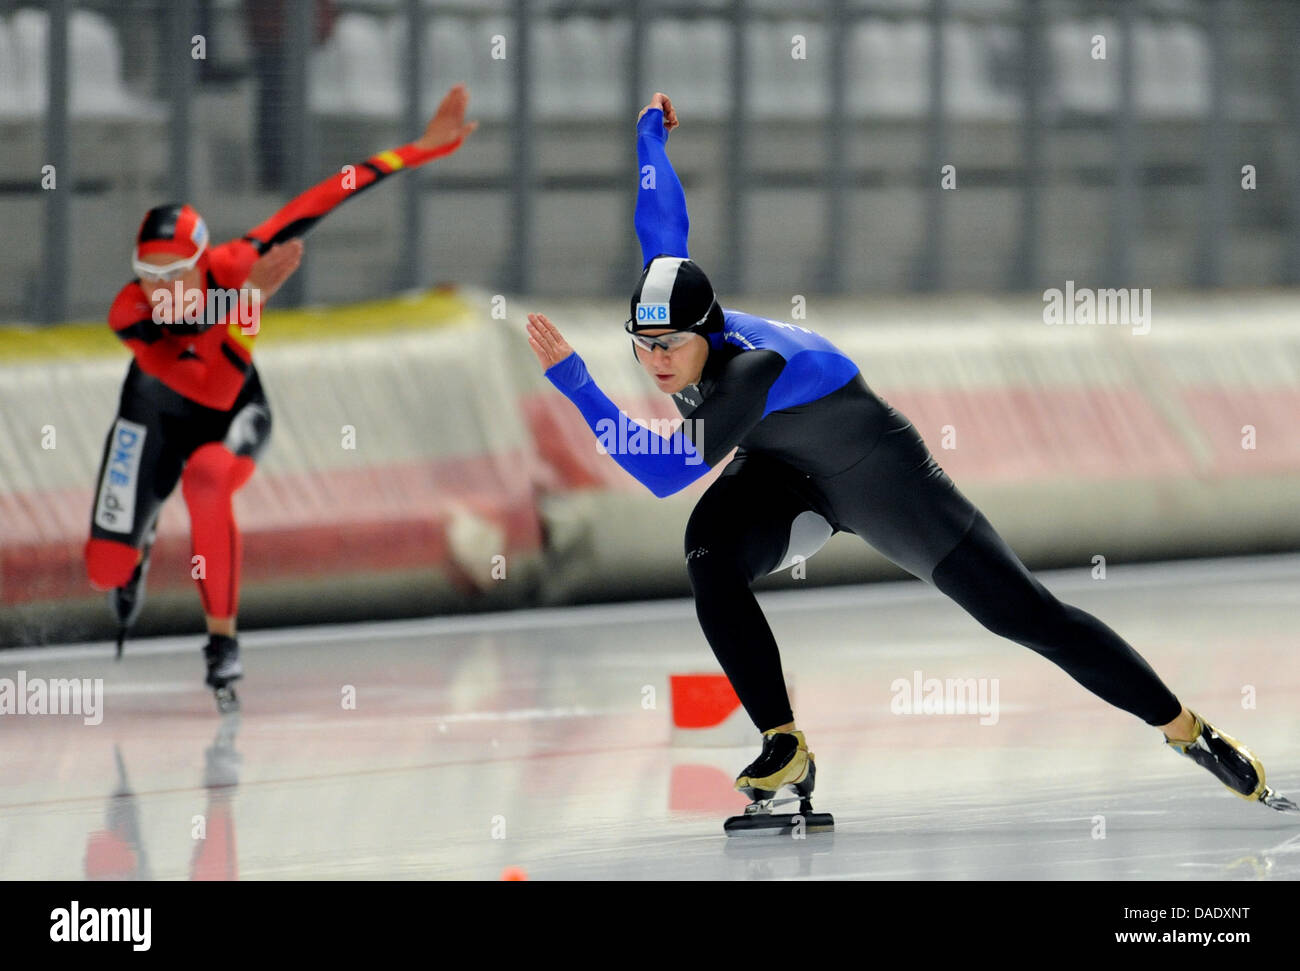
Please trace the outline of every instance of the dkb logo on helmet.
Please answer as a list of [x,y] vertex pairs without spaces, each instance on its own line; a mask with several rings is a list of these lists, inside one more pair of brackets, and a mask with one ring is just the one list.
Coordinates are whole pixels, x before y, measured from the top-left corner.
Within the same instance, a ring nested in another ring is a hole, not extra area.
[[670,320],[669,303],[641,303],[636,306],[636,323],[641,324],[660,324],[667,326]]

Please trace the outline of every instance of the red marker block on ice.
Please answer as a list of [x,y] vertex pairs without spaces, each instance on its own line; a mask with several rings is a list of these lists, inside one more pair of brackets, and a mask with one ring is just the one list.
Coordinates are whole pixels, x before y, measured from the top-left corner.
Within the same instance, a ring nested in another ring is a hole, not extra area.
[[[670,674],[669,681],[672,711],[672,744],[682,746],[727,747],[760,743],[760,734],[749,719],[725,674],[719,673]],[[792,706],[794,702],[791,678],[787,674],[786,683]]]

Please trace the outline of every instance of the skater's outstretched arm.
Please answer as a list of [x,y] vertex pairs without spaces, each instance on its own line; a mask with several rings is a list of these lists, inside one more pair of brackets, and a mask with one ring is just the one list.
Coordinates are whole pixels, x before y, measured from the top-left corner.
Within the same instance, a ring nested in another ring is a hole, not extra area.
[[304,235],[323,217],[339,205],[393,173],[418,166],[456,151],[467,136],[475,130],[477,122],[466,122],[464,117],[468,102],[468,93],[464,85],[457,85],[448,92],[421,137],[405,145],[379,153],[358,164],[347,166],[342,173],[333,175],[297,196],[267,220],[244,235],[241,240],[249,245],[241,255],[250,264],[274,245]]
[[612,458],[657,497],[662,498],[677,492],[710,471],[701,454],[680,427],[668,438],[632,420],[613,403],[594,382],[581,359],[544,315],[531,313],[528,317],[529,341],[548,379],[577,407],[598,439],[615,443],[632,441],[634,436],[647,443],[652,436],[658,440],[637,451],[615,448],[607,450]]
[[597,386],[578,355],[543,314],[529,314],[529,341],[548,379],[577,406],[594,434],[603,441],[630,442],[636,436],[654,436],[659,440],[636,452],[621,449],[609,450],[616,462],[660,498],[679,491],[717,467],[764,415],[768,391],[784,369],[785,361],[773,352],[753,352],[737,355],[727,366],[708,399],[691,414],[691,421],[678,427],[670,437],[662,436],[628,418]]
[[678,124],[674,108],[669,98],[661,93],[656,93],[650,104],[642,110],[637,126],[638,172],[639,186],[634,221],[643,256],[643,265],[660,254],[688,258],[687,242],[689,222],[683,188],[666,154],[667,134]]

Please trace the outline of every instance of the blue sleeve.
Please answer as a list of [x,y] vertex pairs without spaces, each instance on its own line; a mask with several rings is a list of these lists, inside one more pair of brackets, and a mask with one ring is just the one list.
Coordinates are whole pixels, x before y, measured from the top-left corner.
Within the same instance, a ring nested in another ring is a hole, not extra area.
[[637,124],[638,172],[639,184],[634,223],[643,254],[643,266],[656,256],[663,254],[688,258],[687,240],[689,227],[684,191],[666,154],[667,133],[664,128],[662,109],[655,108],[646,112]]
[[599,388],[591,378],[581,358],[574,352],[545,371],[545,376],[578,408],[604,450],[622,467],[660,499],[677,492],[711,471],[702,456],[679,426],[668,439],[645,426],[631,421]]

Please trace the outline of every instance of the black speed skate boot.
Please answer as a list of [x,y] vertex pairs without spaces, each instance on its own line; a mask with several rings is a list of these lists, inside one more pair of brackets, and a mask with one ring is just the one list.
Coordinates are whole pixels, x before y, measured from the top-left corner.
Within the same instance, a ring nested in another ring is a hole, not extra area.
[[223,714],[239,710],[239,701],[232,684],[243,676],[243,671],[239,656],[238,642],[235,638],[217,634],[209,634],[209,642],[204,648],[204,654],[207,665],[206,684],[214,689],[218,710]]
[[1195,738],[1189,742],[1172,740],[1165,736],[1167,745],[1208,770],[1230,790],[1242,798],[1260,802],[1276,811],[1300,813],[1300,807],[1265,784],[1265,771],[1260,761],[1245,745],[1215,728],[1195,713],[1189,711],[1195,721]]
[[141,558],[127,583],[108,592],[108,601],[118,621],[118,633],[116,647],[116,659],[121,660],[125,640],[130,628],[135,622],[143,606],[146,580],[149,568],[151,551],[156,535],[156,525],[150,531],[142,550]]
[[[742,816],[731,817],[723,824],[726,835],[789,835],[800,839],[808,832],[831,832],[834,824],[832,814],[812,812],[811,797],[815,783],[815,761],[802,732],[769,730],[763,733],[763,749],[759,756],[741,772],[734,786],[752,800]],[[795,798],[776,800],[776,794],[788,785],[799,801],[799,812],[794,814],[772,814],[775,806],[795,802]]]

